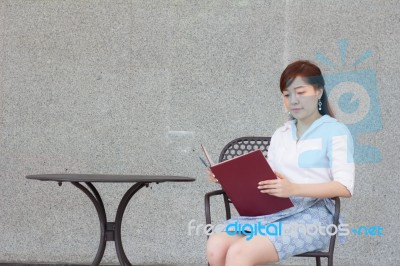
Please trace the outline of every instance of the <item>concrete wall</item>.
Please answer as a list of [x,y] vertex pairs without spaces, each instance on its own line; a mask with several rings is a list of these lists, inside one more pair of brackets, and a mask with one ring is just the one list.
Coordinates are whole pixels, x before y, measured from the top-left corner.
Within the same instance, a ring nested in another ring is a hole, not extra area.
[[[349,224],[384,227],[384,236],[349,236],[345,246],[338,245],[335,259],[338,265],[399,265],[398,249],[399,177],[399,84],[400,1],[177,1],[4,1],[0,2],[0,230],[0,262],[89,262],[94,258],[99,236],[98,220],[92,204],[80,191],[71,185],[25,180],[27,174],[56,173],[169,174],[197,177],[197,182],[187,184],[165,183],[140,191],[131,202],[124,216],[123,239],[128,257],[136,264],[169,263],[205,263],[205,236],[188,236],[187,224],[194,218],[197,224],[204,223],[203,194],[218,187],[207,182],[204,170],[198,159],[200,143],[205,143],[214,159],[225,143],[236,137],[247,135],[270,135],[287,119],[278,88],[279,77],[286,64],[296,59],[320,59],[318,63],[326,74],[333,74],[370,70],[368,93],[375,93],[373,119],[355,132],[357,142],[377,148],[365,162],[357,164],[357,178],[354,198],[343,201],[343,212]],[[100,184],[98,188],[106,203],[106,208],[112,221],[120,198],[129,186]],[[103,262],[117,263],[113,245],[108,244]],[[298,258],[288,260],[285,264],[309,264],[312,260]],[[372,55],[354,67],[355,62],[369,49]],[[330,66],[322,55],[329,59],[336,67]],[[365,99],[359,96],[360,107]]]

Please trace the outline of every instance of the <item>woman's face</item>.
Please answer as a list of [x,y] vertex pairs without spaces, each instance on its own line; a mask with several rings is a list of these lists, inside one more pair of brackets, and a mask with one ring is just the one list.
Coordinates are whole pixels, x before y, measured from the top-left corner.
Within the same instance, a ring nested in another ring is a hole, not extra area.
[[310,120],[311,122],[318,118],[320,115],[318,111],[318,99],[320,99],[322,95],[322,89],[316,89],[311,85],[307,83],[300,77],[296,77],[290,85],[283,92],[284,100],[284,104],[286,108],[292,115],[296,119],[302,121],[306,121]]

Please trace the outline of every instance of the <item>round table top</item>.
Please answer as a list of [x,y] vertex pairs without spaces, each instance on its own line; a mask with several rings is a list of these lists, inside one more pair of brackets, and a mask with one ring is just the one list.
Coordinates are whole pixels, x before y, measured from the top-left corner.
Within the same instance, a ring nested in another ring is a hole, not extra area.
[[70,182],[97,182],[120,183],[141,182],[145,183],[156,182],[190,182],[195,181],[195,178],[182,176],[151,175],[119,175],[97,174],[39,174],[37,175],[29,175],[25,177],[28,179],[34,179],[44,181]]

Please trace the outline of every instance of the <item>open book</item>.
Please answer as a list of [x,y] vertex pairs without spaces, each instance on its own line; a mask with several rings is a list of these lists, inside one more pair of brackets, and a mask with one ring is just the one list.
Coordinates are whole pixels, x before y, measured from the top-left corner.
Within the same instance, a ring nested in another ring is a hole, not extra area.
[[224,190],[241,216],[257,216],[271,214],[294,206],[289,198],[282,198],[263,193],[257,188],[260,181],[273,179],[277,178],[263,154],[260,150],[256,150],[216,164],[212,161],[208,153],[203,145],[201,146],[210,165],[211,170],[218,180]]

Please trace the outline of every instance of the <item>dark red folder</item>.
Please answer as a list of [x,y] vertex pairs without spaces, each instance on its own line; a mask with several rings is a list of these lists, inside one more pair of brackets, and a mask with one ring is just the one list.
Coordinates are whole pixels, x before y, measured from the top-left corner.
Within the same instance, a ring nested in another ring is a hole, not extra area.
[[289,198],[282,198],[263,193],[257,188],[260,181],[273,179],[277,178],[272,170],[263,154],[260,150],[256,150],[229,160],[213,165],[205,148],[202,147],[211,166],[211,170],[215,176],[241,216],[257,216],[270,214],[292,207],[293,205]]

